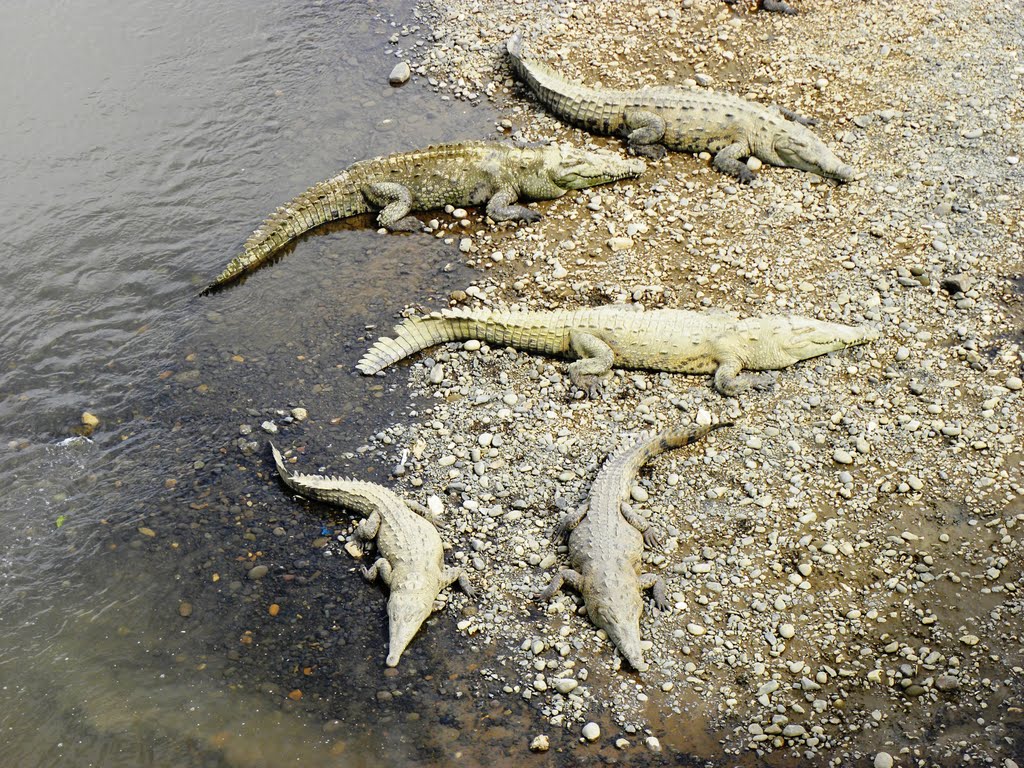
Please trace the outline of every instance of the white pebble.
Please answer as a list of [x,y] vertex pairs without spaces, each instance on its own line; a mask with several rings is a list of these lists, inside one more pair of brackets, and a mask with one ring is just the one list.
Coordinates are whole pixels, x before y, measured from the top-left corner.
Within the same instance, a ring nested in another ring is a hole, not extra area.
[[589,722],[582,728],[582,734],[585,739],[592,742],[599,738],[601,733],[599,725],[594,722]]
[[893,768],[894,762],[892,756],[888,753],[883,751],[876,754],[873,762],[874,768]]

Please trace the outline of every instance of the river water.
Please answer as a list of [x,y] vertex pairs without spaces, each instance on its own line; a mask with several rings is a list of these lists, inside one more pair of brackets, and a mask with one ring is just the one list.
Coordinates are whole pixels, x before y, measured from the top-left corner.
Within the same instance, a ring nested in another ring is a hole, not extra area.
[[[434,142],[493,134],[493,113],[447,101],[415,83],[393,90],[386,79],[396,60],[387,38],[416,21],[409,2],[86,1],[42,4],[15,0],[0,7],[0,208],[4,213],[0,268],[8,299],[0,305],[0,686],[0,766],[228,766],[439,764],[463,748],[467,759],[485,752],[460,701],[464,674],[441,639],[447,619],[433,620],[397,669],[384,674],[384,594],[362,583],[351,562],[321,556],[324,536],[344,524],[287,497],[270,476],[267,452],[239,449],[241,432],[275,420],[283,443],[299,440],[322,464],[354,451],[351,469],[383,481],[388,471],[356,452],[368,437],[413,405],[352,372],[372,327],[390,321],[407,302],[434,303],[468,279],[454,246],[426,235],[380,236],[363,220],[306,236],[279,261],[236,288],[201,300],[196,295],[272,208],[357,159]],[[90,440],[75,434],[86,409],[101,419]],[[480,703],[491,745],[508,735]],[[271,575],[257,582],[245,576],[254,564],[268,564]],[[309,421],[290,422],[290,409],[306,407]],[[410,45],[429,31],[420,28],[398,44]]]

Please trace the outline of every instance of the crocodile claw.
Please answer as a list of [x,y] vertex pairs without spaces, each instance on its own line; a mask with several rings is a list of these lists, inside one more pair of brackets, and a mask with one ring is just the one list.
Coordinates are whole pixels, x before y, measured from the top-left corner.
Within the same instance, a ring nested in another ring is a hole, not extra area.
[[645,546],[649,549],[654,550],[660,550],[662,545],[662,538],[660,530],[653,526],[649,526],[643,533],[643,538]]

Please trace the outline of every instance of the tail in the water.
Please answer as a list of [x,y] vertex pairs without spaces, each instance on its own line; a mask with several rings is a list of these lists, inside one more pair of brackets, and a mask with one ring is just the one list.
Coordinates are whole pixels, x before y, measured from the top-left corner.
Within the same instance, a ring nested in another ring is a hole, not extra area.
[[470,321],[477,318],[471,311],[449,310],[442,313],[433,313],[429,316],[410,318],[394,328],[395,338],[382,337],[368,350],[356,365],[357,369],[367,375],[372,375],[397,362],[419,351],[442,343],[468,338]]
[[269,260],[288,243],[300,235],[324,223],[367,212],[369,207],[361,194],[355,191],[346,182],[346,171],[342,175],[315,185],[286,205],[280,207],[265,220],[263,224],[250,235],[240,254],[230,261],[223,271],[199,295],[206,295],[218,291],[244,274],[252,271]]

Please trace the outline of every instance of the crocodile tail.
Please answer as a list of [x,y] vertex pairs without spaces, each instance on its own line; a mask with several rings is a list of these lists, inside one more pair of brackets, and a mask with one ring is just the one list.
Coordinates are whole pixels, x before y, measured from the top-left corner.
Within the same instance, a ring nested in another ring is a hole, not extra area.
[[542,62],[531,59],[525,48],[521,32],[517,32],[505,43],[513,72],[529,89],[543,106],[561,119],[586,130],[606,134],[616,134],[622,127],[622,106],[593,89],[578,82],[566,80],[562,75]]
[[241,251],[200,295],[206,295],[219,290],[245,273],[251,272],[271,258],[285,245],[300,235],[324,223],[367,212],[370,208],[357,185],[351,177],[350,171],[345,171],[337,176],[313,186],[287,204],[278,208],[249,236]]
[[714,425],[686,426],[669,428],[642,442],[623,449],[606,463],[617,467],[616,475],[623,478],[631,478],[651,459],[669,450],[682,447],[700,440],[712,431],[725,427],[732,427],[733,423],[723,422]]
[[419,351],[442,343],[473,338],[479,326],[476,321],[483,320],[487,314],[471,310],[447,310],[422,317],[409,318],[394,328],[395,338],[382,337],[367,351],[355,367],[366,375],[371,375]]
[[391,492],[382,486],[368,482],[323,475],[314,475],[290,471],[286,468],[280,451],[272,443],[270,444],[277,470],[284,484],[294,492],[306,498],[343,507],[360,513],[365,516],[376,510],[395,505]]

